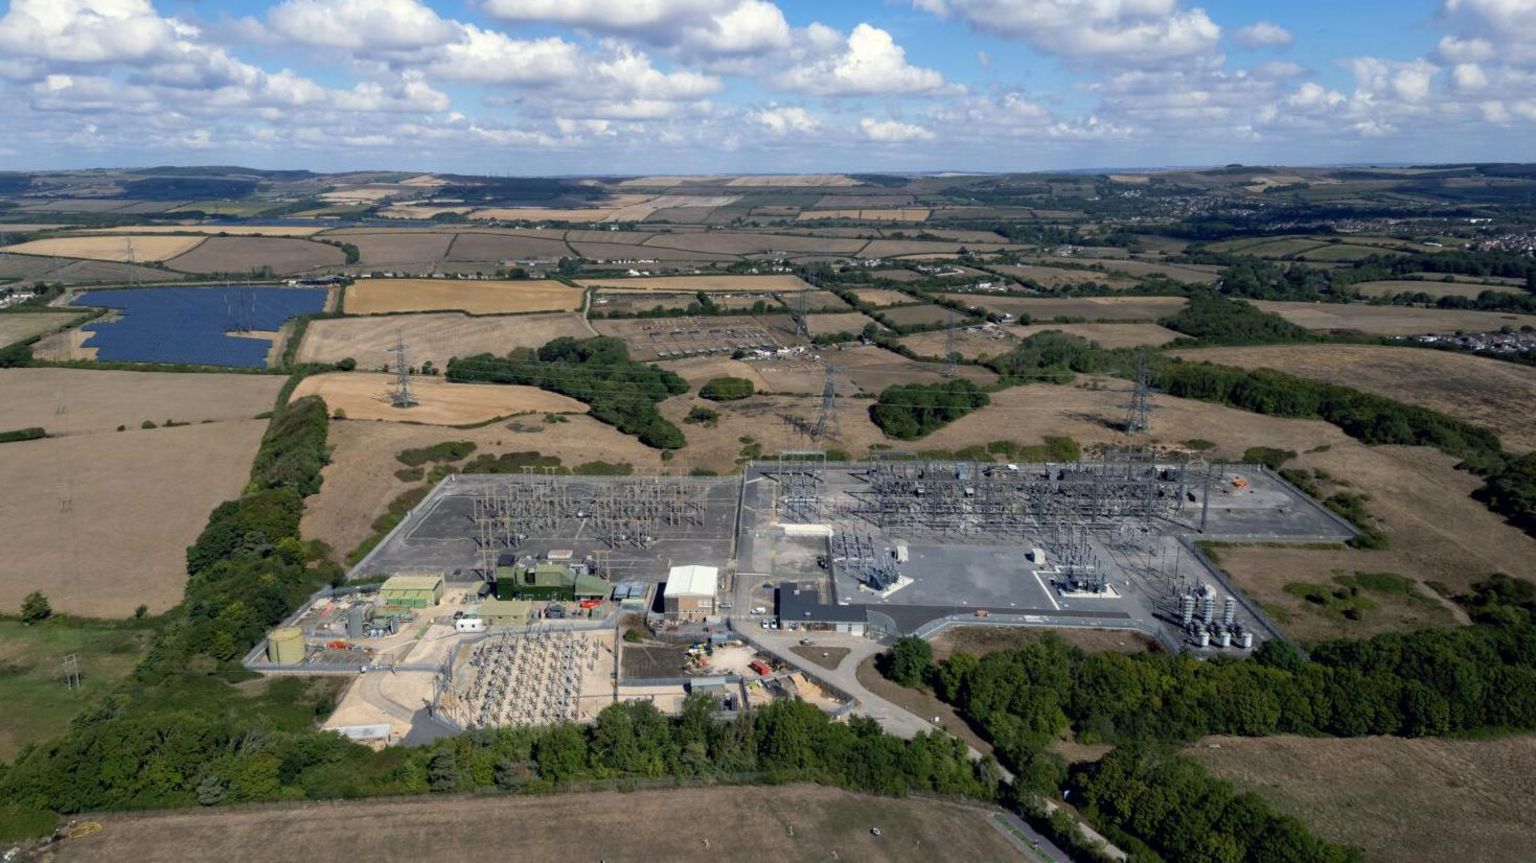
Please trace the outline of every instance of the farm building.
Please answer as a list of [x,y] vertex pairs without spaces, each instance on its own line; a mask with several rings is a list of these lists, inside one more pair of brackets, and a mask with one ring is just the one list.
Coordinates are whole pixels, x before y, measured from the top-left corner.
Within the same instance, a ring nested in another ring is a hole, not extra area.
[[479,617],[487,628],[492,627],[514,626],[526,624],[531,619],[535,603],[529,600],[505,600],[488,598],[481,603],[478,610]]
[[386,579],[379,592],[380,601],[382,605],[412,608],[423,608],[435,605],[442,600],[445,588],[443,575],[396,575]]
[[700,621],[715,614],[719,570],[715,567],[696,565],[671,567],[663,595],[665,616],[669,619],[684,621]]
[[839,605],[822,603],[818,592],[814,585],[785,584],[778,587],[778,621],[781,629],[798,629],[841,632],[857,636],[865,635],[868,622],[866,608],[861,605]]
[[554,562],[520,562],[510,565],[498,564],[496,571],[496,598],[501,599],[512,599],[568,601],[583,599],[602,599],[607,597],[611,587],[605,579],[588,573],[586,567]]

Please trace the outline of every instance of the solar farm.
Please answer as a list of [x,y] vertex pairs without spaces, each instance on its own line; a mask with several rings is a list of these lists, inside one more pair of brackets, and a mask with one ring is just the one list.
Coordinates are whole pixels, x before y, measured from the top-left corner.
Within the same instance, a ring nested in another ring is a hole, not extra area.
[[106,361],[169,363],[255,368],[265,367],[275,331],[295,316],[323,311],[328,295],[327,289],[246,286],[181,288],[167,287],[86,292],[77,296],[74,305],[101,307],[114,310],[113,320],[92,322],[81,328],[89,334],[82,346],[94,350],[96,359]]

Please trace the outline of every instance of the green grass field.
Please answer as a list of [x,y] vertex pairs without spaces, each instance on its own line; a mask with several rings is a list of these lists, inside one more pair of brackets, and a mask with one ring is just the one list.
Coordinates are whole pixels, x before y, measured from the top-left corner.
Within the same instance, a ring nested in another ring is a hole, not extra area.
[[[129,673],[142,656],[157,625],[152,621],[102,621],[56,618],[28,626],[15,619],[0,619],[0,703],[10,707],[0,711],[0,759],[10,761],[24,745],[40,742],[60,732],[73,716],[105,694],[113,683]],[[76,654],[81,674],[81,688],[72,690],[68,687],[63,666],[65,656]]]

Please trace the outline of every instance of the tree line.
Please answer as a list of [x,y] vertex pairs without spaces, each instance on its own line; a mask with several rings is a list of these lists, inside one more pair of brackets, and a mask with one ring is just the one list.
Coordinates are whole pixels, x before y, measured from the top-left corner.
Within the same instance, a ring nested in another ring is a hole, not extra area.
[[871,419],[887,436],[905,440],[920,438],[990,403],[990,396],[970,381],[961,379],[938,384],[902,384],[886,387],[870,410]]
[[688,383],[678,375],[652,365],[631,360],[623,340],[611,337],[576,338],[560,337],[534,351],[519,348],[504,358],[489,354],[450,359],[445,376],[449,381],[528,385],[570,396],[589,405],[591,416],[639,438],[641,442],[659,449],[677,449],[687,443],[682,432],[656,410],[659,402],[688,391]]

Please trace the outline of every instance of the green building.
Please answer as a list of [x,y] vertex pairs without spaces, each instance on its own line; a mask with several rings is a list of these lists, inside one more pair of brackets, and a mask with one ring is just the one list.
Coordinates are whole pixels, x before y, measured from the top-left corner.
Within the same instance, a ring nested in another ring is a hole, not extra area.
[[426,608],[437,604],[443,598],[445,585],[443,575],[395,575],[385,581],[379,591],[379,600],[381,605],[411,608]]
[[520,599],[542,601],[570,601],[593,598],[598,599],[606,598],[610,588],[607,581],[566,564],[543,562],[498,565],[496,571],[496,598],[501,599]]

